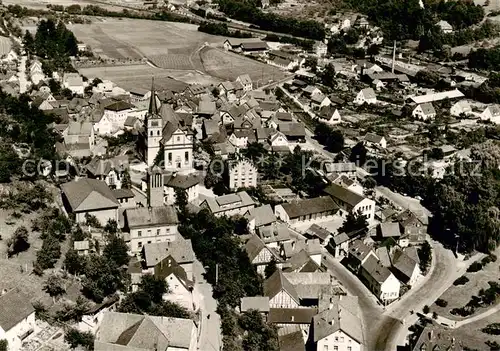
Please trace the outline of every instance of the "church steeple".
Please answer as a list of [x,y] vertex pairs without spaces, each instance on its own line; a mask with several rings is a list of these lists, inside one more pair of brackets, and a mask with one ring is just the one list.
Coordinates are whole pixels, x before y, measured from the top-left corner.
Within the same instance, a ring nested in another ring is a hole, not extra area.
[[156,94],[154,86],[154,76],[152,79],[152,84],[150,100],[148,114],[151,116],[158,115],[158,110],[156,98]]

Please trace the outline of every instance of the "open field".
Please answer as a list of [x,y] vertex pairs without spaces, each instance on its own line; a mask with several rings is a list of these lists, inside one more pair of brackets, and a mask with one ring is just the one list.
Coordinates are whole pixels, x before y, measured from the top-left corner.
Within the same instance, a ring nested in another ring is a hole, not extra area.
[[146,64],[141,65],[124,65],[105,67],[80,68],[79,72],[90,79],[97,77],[104,79],[110,80],[124,89],[129,90],[144,90],[149,91],[151,84],[151,79],[154,75],[157,89],[185,89],[186,85],[191,83],[206,84],[216,84],[219,80],[204,74],[191,70],[171,70],[156,68]]
[[[432,312],[436,311],[441,316],[457,321],[466,319],[482,313],[488,309],[494,307],[493,305],[485,308],[476,308],[475,313],[466,317],[451,314],[450,310],[454,308],[459,308],[464,306],[468,303],[472,296],[478,296],[479,290],[489,288],[488,281],[497,281],[499,269],[499,261],[494,262],[490,262],[479,271],[464,274],[469,280],[466,284],[457,286],[451,285],[440,297],[448,302],[447,306],[443,308],[434,304],[430,307]],[[500,249],[497,249],[494,253],[499,256],[500,253]]]
[[481,320],[468,324],[456,329],[451,329],[452,333],[462,340],[464,340],[465,345],[471,349],[483,351],[492,350],[484,343],[489,340],[494,341],[500,344],[500,335],[490,335],[482,332],[481,329],[485,328],[488,324],[497,323],[500,321],[500,312],[497,312]]
[[224,80],[233,80],[239,75],[246,73],[250,75],[251,79],[255,82],[259,81],[259,86],[266,83],[270,80],[277,81],[285,77],[285,72],[275,67],[232,53],[219,49],[208,47],[204,47],[200,52],[201,60],[206,71],[209,74]]
[[104,57],[117,59],[132,58],[136,59],[146,57],[157,66],[167,69],[202,69],[200,59],[196,60],[198,49],[206,43],[222,43],[224,38],[213,36],[197,31],[197,26],[183,23],[130,19],[94,18],[92,25],[76,24],[69,26],[79,40],[90,46],[96,53]]

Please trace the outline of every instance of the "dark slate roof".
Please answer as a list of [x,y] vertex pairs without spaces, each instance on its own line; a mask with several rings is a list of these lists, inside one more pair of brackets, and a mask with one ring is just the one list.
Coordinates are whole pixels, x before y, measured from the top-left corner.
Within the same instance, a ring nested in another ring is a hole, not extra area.
[[281,335],[278,338],[280,351],[304,351],[305,349],[304,339],[303,336],[302,331],[299,330],[289,334]]
[[162,225],[174,225],[178,223],[178,219],[176,211],[173,206],[160,206],[158,207],[150,207],[152,208],[141,207],[130,209],[126,209],[124,215],[126,219],[129,228],[135,228],[148,227]]
[[272,323],[281,324],[311,324],[313,316],[317,314],[318,310],[315,308],[270,308],[268,319],[268,322]]
[[305,136],[305,129],[304,125],[298,122],[282,122],[278,123],[278,130],[284,134],[288,137],[292,136],[293,137],[301,137]]
[[135,196],[131,189],[127,189],[121,188],[123,189],[115,189],[114,188],[113,193],[117,199],[128,198],[134,198]]
[[0,296],[0,326],[4,331],[8,331],[17,325],[17,324],[30,315],[35,311],[30,301],[30,297],[18,288],[15,288]]
[[325,192],[334,198],[342,201],[354,207],[364,199],[364,197],[356,193],[336,184],[331,184],[326,188],[324,190]]
[[132,108],[132,105],[127,102],[123,101],[117,101],[105,106],[106,111],[107,110],[109,110],[117,112],[117,111],[121,111],[126,110]]
[[310,199],[303,199],[297,202],[285,203],[281,205],[289,216],[290,219],[317,213],[328,211],[335,211],[339,209],[335,202],[328,196],[319,197]]
[[105,182],[99,180],[84,178],[67,183],[63,184],[62,183],[61,188],[68,201],[72,211],[84,211],[108,208],[118,208],[118,202],[111,189],[107,186]]
[[203,180],[203,176],[197,173],[186,175],[169,173],[164,175],[164,184],[169,187],[179,188],[183,189],[187,189],[198,184]]
[[284,277],[283,272],[278,268],[275,273],[264,282],[264,295],[269,297],[271,299],[278,294],[281,290],[285,290],[298,304],[299,302],[299,297],[295,289],[291,283]]

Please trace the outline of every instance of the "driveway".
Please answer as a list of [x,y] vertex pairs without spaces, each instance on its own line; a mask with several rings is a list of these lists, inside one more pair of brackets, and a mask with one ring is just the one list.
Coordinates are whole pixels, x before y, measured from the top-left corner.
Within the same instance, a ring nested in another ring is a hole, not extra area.
[[220,326],[220,316],[216,313],[217,303],[212,294],[212,289],[211,285],[207,283],[203,276],[205,270],[199,261],[195,261],[193,269],[196,285],[194,291],[198,295],[200,310],[200,327],[198,343],[198,351],[220,351],[222,344],[222,338]]

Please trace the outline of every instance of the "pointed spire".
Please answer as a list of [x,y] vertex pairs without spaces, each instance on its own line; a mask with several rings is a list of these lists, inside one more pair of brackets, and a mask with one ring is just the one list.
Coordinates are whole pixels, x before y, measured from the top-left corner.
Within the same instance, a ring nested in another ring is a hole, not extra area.
[[149,108],[148,113],[149,111],[149,115],[157,115],[158,113],[158,109],[156,99],[156,94],[154,86],[154,75],[152,78],[152,84],[150,100]]

